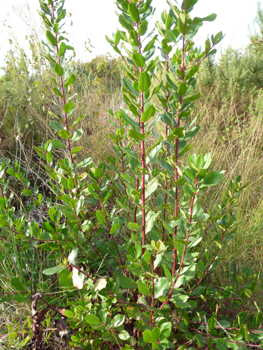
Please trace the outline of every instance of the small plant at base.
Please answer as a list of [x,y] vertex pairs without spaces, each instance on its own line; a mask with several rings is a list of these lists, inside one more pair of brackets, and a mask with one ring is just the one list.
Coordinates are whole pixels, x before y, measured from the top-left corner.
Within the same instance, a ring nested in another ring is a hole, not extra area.
[[[66,51],[74,49],[67,45],[60,23],[65,17],[64,1],[40,1],[42,17],[46,26],[50,52],[47,57],[54,71],[56,87],[53,91],[61,100],[61,112],[51,124],[62,140],[51,140],[41,147],[36,148],[37,153],[46,163],[46,171],[50,177],[50,184],[56,196],[56,204],[49,200],[44,208],[47,214],[42,229],[35,222],[29,226],[23,217],[15,220],[8,196],[4,163],[1,172],[1,229],[5,238],[10,234],[23,249],[31,242],[39,253],[50,252],[57,265],[43,270],[50,285],[57,274],[56,287],[64,291],[64,315],[68,322],[70,335],[69,345],[77,349],[183,349],[208,348],[224,349],[245,346],[260,348],[261,337],[257,331],[261,325],[262,315],[259,307],[255,315],[243,310],[239,314],[238,306],[252,296],[261,277],[246,269],[242,277],[233,275],[233,284],[220,291],[211,283],[205,284],[206,277],[220,265],[222,248],[235,234],[235,217],[233,209],[243,188],[240,176],[230,183],[229,189],[214,215],[201,207],[200,197],[208,187],[220,184],[224,171],[211,171],[212,155],[186,155],[192,146],[187,142],[198,133],[197,118],[192,118],[193,102],[201,96],[193,92],[200,63],[215,52],[214,48],[223,37],[221,32],[206,41],[204,53],[194,49],[193,37],[204,21],[213,21],[216,15],[192,19],[190,14],[197,0],[184,0],[180,8],[169,1],[170,12],[164,11],[156,26],[160,36],[160,51],[162,59],[153,58],[158,36],[148,32],[149,19],[154,12],[151,1],[117,0],[120,24],[126,31],[118,30],[108,41],[121,57],[126,75],[123,81],[123,97],[128,110],[109,111],[117,133],[110,134],[117,157],[110,156],[107,162],[97,165],[89,158],[79,163],[75,160],[80,147],[72,148],[72,144],[80,139],[83,130],[71,131],[80,120],[70,123],[69,118],[74,112],[74,105],[69,96],[68,86],[76,81],[65,55]],[[7,170],[8,174],[19,179],[24,187],[23,194],[32,199],[32,206],[42,206],[42,198],[37,189],[32,189],[23,172],[16,168]],[[214,246],[200,255],[201,245],[207,235],[214,235]],[[55,162],[54,156],[56,149],[65,150],[65,157]],[[47,301],[51,310],[56,310],[56,297]],[[165,73],[165,78],[160,81],[156,72],[159,66]],[[151,132],[156,136],[155,142],[148,142]],[[157,134],[155,125],[159,125],[161,135]],[[113,197],[117,189],[122,195]],[[86,172],[80,173],[79,168],[87,168]]]

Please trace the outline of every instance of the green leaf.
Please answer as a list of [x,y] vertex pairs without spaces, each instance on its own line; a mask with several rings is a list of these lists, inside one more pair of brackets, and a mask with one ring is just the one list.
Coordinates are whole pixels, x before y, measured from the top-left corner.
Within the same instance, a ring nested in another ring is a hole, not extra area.
[[166,277],[161,277],[155,284],[155,298],[161,298],[163,296],[167,295],[168,291],[169,292],[171,284],[167,279]]
[[146,233],[150,232],[152,229],[156,220],[160,214],[161,212],[162,211],[158,211],[157,213],[150,212],[146,219],[147,219],[146,224]]
[[135,129],[130,129],[128,133],[128,135],[132,138],[136,140],[143,140],[145,139],[145,135],[142,134],[137,132]]
[[177,42],[177,38],[174,32],[170,30],[169,30],[165,33],[168,35],[169,39],[175,43]]
[[52,46],[57,46],[57,40],[53,34],[48,30],[46,32],[46,36],[48,40]]
[[32,191],[29,189],[23,189],[22,191],[23,195],[28,196],[32,196]]
[[59,122],[55,121],[50,121],[50,123],[49,123],[51,127],[55,130],[59,131],[63,129],[64,129],[64,125],[63,127]]
[[156,111],[155,107],[152,105],[148,106],[147,108],[142,115],[141,122],[147,122],[149,120],[155,115]]
[[46,275],[52,275],[58,273],[59,273],[65,269],[66,269],[66,266],[58,265],[58,266],[50,268],[44,270],[43,273]]
[[66,45],[63,41],[60,45],[60,47],[58,53],[58,57],[60,57],[64,56],[64,55],[66,51]]
[[178,91],[177,92],[180,97],[184,95],[185,95],[186,91],[187,93],[188,88],[186,82],[180,82],[178,87]]
[[151,162],[157,161],[156,160],[162,148],[162,144],[158,144],[160,145],[156,145],[156,147],[155,147],[148,152],[147,151],[146,164],[147,164]]
[[188,9],[193,7],[198,1],[199,0],[185,0],[185,1],[184,5],[186,10],[188,10]]
[[66,17],[66,11],[64,8],[60,13],[58,17],[57,18],[56,22],[58,23]]
[[227,350],[228,346],[227,348],[226,341],[222,339],[215,339],[216,345],[216,349],[221,350]]
[[173,23],[173,20],[170,14],[168,14],[166,18],[165,25],[165,30],[168,31],[171,27]]
[[83,147],[84,146],[77,146],[79,147],[75,147],[71,152],[72,154],[76,154],[76,153],[80,152]]
[[147,198],[153,194],[156,190],[158,187],[158,180],[156,180],[151,183],[152,184],[147,185],[145,192],[145,198]]
[[141,230],[140,226],[136,223],[132,222],[130,222],[129,221],[128,226],[132,231],[140,231]]
[[68,130],[62,129],[64,130],[60,130],[58,134],[60,134],[58,135],[64,139],[70,139],[71,136]]
[[183,146],[183,149],[181,149],[178,155],[181,156],[189,150],[191,149],[192,145],[191,144],[187,144],[184,148]]
[[48,54],[44,54],[44,57],[53,65],[57,64],[56,63],[55,59],[50,55]]
[[210,51],[211,47],[211,43],[209,37],[205,42],[205,50],[206,54]]
[[[126,341],[130,339],[131,337],[129,333],[125,330],[122,330],[118,335],[121,340]],[[124,350],[132,350],[132,348],[128,345],[126,344],[125,348],[122,349]]]
[[20,278],[15,277],[11,279],[11,284],[14,289],[18,292],[25,291],[25,289],[24,285],[21,280]]
[[165,275],[169,281],[170,282],[172,282],[172,276],[170,271],[164,263],[162,266],[164,270]]
[[62,75],[63,77],[64,72],[62,67],[57,62],[55,66],[54,65],[54,70],[57,75],[61,77]]
[[135,23],[139,23],[140,19],[140,16],[139,11],[135,3],[134,2],[130,2],[128,6],[128,11],[131,18]]
[[86,167],[90,164],[92,163],[93,159],[92,157],[88,157],[90,158],[85,159],[79,163],[78,162],[77,167],[85,168]]
[[123,27],[129,31],[132,31],[134,28],[132,24],[128,21],[125,19],[123,15],[119,16],[119,22],[122,26]]
[[127,289],[135,289],[135,290],[137,289],[137,285],[133,279],[125,276],[119,276],[120,285],[124,288]]
[[154,46],[157,36],[156,34],[151,41],[147,44],[143,51],[143,52],[147,52],[151,50]]
[[113,46],[113,50],[119,54],[121,54],[121,50],[119,49],[115,46]]
[[53,26],[53,30],[55,34],[56,33],[57,35],[59,28],[58,22],[57,24],[56,22]]
[[196,268],[194,264],[191,268],[187,267],[181,270],[181,273],[175,285],[175,288],[179,288],[182,284],[185,284],[189,282],[194,278],[196,273]]
[[212,41],[215,46],[221,39],[222,39],[223,35],[222,31],[218,33],[217,33],[213,39]]
[[118,45],[120,43],[121,35],[120,31],[118,29],[115,35],[114,41],[115,45]]
[[186,141],[194,137],[198,132],[200,128],[201,127],[197,124],[187,132],[186,133],[184,139]]
[[90,324],[94,325],[97,324],[101,324],[101,322],[99,318],[97,316],[90,314],[89,316],[88,314],[85,318],[85,321]]
[[66,317],[71,318],[75,317],[74,316],[74,313],[73,312],[69,310],[65,310],[64,312]]
[[97,179],[103,176],[103,172],[101,168],[96,168],[94,174],[95,178]]
[[205,187],[210,186],[216,185],[222,181],[224,174],[225,171],[215,171],[213,172],[205,178],[200,187],[201,188]]
[[140,127],[139,123],[138,123],[131,118],[122,110],[121,111],[121,115],[122,117],[127,123],[136,128],[139,128]]
[[144,67],[145,63],[145,60],[143,56],[141,56],[143,55],[139,53],[135,53],[132,55],[132,59],[133,61],[136,65],[136,66],[140,67]]
[[63,106],[63,110],[65,113],[69,113],[70,111],[74,109],[74,103],[71,101],[70,101]]
[[[134,95],[135,96],[139,97],[139,94],[135,89],[132,84],[130,80],[126,78],[124,78],[123,81],[124,85],[130,94]],[[137,111],[135,111],[135,114],[137,114]],[[122,109],[121,112],[123,112],[124,113]]]
[[250,289],[245,289],[244,293],[249,299],[251,297],[253,293],[252,292]]
[[200,348],[201,347],[204,345],[204,339],[202,335],[198,333],[196,334],[195,335],[195,339],[197,340],[197,344]]
[[150,330],[148,329],[146,329],[143,333],[143,339],[145,343],[153,343],[152,334]]
[[74,122],[69,128],[70,129],[77,125],[78,123],[79,125],[79,122],[83,119],[85,114],[84,113],[75,121]]
[[60,90],[56,88],[53,88],[53,92],[56,93],[54,94],[63,99],[64,97]]
[[184,103],[189,102],[191,102],[196,100],[200,98],[201,96],[201,94],[200,93],[196,93],[198,94],[193,95],[190,97],[184,99],[183,101]]
[[63,148],[64,149],[67,147],[59,140],[50,140],[51,145],[52,143],[52,147],[55,151],[55,149]]
[[140,293],[143,295],[151,295],[151,293],[145,282],[139,281],[136,282],[138,286],[139,292]]
[[138,159],[138,157],[137,153],[130,151],[132,150],[128,147],[121,147],[122,150],[126,153],[127,153],[127,155],[131,158]]
[[114,327],[118,327],[122,325],[123,324],[125,320],[125,316],[120,314],[118,314],[112,319],[111,323]]
[[66,49],[69,50],[74,50],[74,47],[67,45],[66,44]]
[[148,28],[148,24],[147,20],[145,20],[140,24],[139,29],[139,31],[138,31],[141,36],[144,36],[142,35],[146,34]]
[[79,129],[75,131],[71,139],[71,142],[75,142],[80,140],[83,134],[83,129]]
[[181,34],[186,34],[190,32],[192,28],[188,25],[192,23],[191,22],[189,14],[186,10],[183,10],[180,14],[178,20],[178,29]]
[[74,84],[74,83],[76,79],[76,77],[73,73],[69,78],[67,82],[65,83],[64,88],[66,88],[70,85]]
[[155,342],[157,342],[159,340],[161,332],[160,333],[160,329],[159,327],[155,327],[152,331],[152,337]]
[[111,226],[110,234],[112,235],[117,231],[120,226],[118,223],[114,223],[116,224],[113,224],[112,228]]
[[140,74],[139,78],[139,82],[138,87],[139,91],[143,92],[147,92],[148,91],[151,84],[151,80],[149,74],[146,72],[144,72]]
[[137,31],[133,30],[129,32],[129,40],[131,45],[134,46],[139,46],[140,44],[140,42],[138,38],[138,34]]
[[14,177],[15,177],[15,173],[12,169],[8,169],[7,172],[8,174]]
[[163,338],[168,338],[170,336],[172,327],[172,323],[170,322],[164,322],[166,323],[162,323],[160,329],[161,332],[160,337]]
[[60,286],[64,288],[68,288],[73,287],[72,275],[68,268],[67,270],[63,270],[59,275],[59,282]]
[[217,15],[213,13],[214,14],[212,14],[208,16],[203,18],[195,17],[192,22],[192,25],[197,25],[203,22],[203,21],[207,21],[211,22],[215,20],[217,16]]
[[104,226],[108,225],[106,223],[105,217],[97,210],[96,211],[96,216],[100,224],[101,224]]
[[185,128],[183,127],[177,127],[172,131],[172,135],[177,136],[179,138],[183,138],[185,134]]
[[31,336],[27,336],[27,337],[19,342],[16,346],[16,347],[20,349],[25,346],[28,342],[30,339],[31,341]]

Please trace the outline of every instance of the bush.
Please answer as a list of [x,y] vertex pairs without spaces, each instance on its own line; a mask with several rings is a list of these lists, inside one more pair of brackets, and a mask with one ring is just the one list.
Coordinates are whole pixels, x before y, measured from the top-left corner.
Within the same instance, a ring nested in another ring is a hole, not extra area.
[[[39,188],[30,182],[25,171],[17,163],[12,167],[2,161],[0,176],[0,223],[2,239],[9,248],[11,258],[21,278],[13,275],[10,282],[13,293],[4,285],[3,305],[13,299],[20,303],[32,302],[32,318],[27,320],[28,328],[17,333],[9,328],[9,345],[21,348],[32,340],[32,349],[45,349],[52,330],[58,331],[62,339],[74,349],[218,349],[256,347],[262,347],[260,328],[262,321],[262,314],[258,306],[255,314],[245,305],[259,287],[260,276],[246,268],[240,276],[233,273],[231,285],[219,289],[213,282],[213,272],[225,258],[219,252],[235,235],[235,219],[234,208],[244,187],[240,176],[231,183],[215,213],[201,205],[199,198],[204,192],[222,181],[224,171],[213,169],[211,154],[187,155],[191,147],[188,141],[197,135],[199,127],[193,115],[193,104],[201,95],[194,91],[198,71],[202,62],[215,53],[215,47],[223,37],[221,32],[207,40],[203,53],[194,48],[193,38],[204,21],[213,21],[217,15],[191,19],[190,14],[197,0],[183,0],[181,8],[171,4],[169,13],[164,11],[156,26],[159,33],[161,59],[153,58],[158,36],[148,32],[149,19],[153,13],[152,0],[140,1],[117,0],[120,24],[124,28],[106,39],[121,57],[125,74],[122,91],[127,110],[109,111],[116,132],[110,134],[115,155],[110,155],[106,161],[98,164],[90,157],[79,162],[78,155],[82,147],[77,144],[83,134],[82,128],[76,129],[83,117],[73,120],[75,105],[70,94],[76,78],[71,69],[69,52],[73,50],[61,29],[66,13],[63,1],[40,1],[41,15],[47,29],[46,34],[49,51],[46,55],[53,71],[54,95],[58,97],[57,112],[52,114],[51,126],[59,137],[49,140],[35,150],[45,167],[51,192],[50,198],[44,198]],[[12,204],[14,194],[9,191],[9,179],[17,179],[27,200],[17,217]],[[155,69],[161,65],[166,72],[164,79],[159,79]],[[202,246],[208,238],[213,238],[213,245],[202,252]],[[41,213],[43,222],[32,216],[36,211]],[[158,131],[154,128],[159,121],[164,128]],[[39,301],[45,304],[45,308],[39,307]],[[2,279],[9,280],[6,272]],[[156,138],[149,139],[152,132]]]

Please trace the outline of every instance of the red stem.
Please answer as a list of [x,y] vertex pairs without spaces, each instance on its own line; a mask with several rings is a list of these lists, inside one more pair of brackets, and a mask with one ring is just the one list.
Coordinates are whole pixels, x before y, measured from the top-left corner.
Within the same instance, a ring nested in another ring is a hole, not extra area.
[[[154,280],[154,258],[155,257],[151,256],[151,268],[152,278],[151,276],[152,284],[152,298],[151,305],[153,308],[154,304],[154,295],[155,291]],[[149,324],[151,327],[153,320],[153,310],[151,310],[150,320]]]
[[[120,265],[124,266],[119,250],[117,245],[116,240],[113,234],[111,235],[114,242],[115,247],[119,257],[119,261]],[[107,224],[109,234],[111,229],[110,224],[108,220],[107,215],[105,215],[105,219]],[[100,194],[99,195],[99,201],[104,212],[105,214],[106,212],[103,202],[102,202]],[[126,276],[128,276],[128,274],[127,270],[123,267],[122,268]],[[99,184],[97,180],[97,184],[99,187]]]
[[[166,129],[165,133],[166,139],[166,147],[165,145],[166,151],[166,155],[168,158],[168,145],[167,141],[168,135],[168,126],[166,123]],[[167,74],[169,71],[169,54],[167,54],[166,61],[166,66]],[[166,102],[167,100],[166,112],[168,112],[168,106],[169,94],[169,90],[167,90],[166,93]],[[165,229],[163,225],[162,230],[162,242],[164,242],[165,233]],[[167,192],[168,188],[168,181],[169,180],[165,179],[165,189]],[[167,204],[167,200],[168,196],[166,192],[165,195],[164,201],[165,207]],[[166,216],[166,206],[163,212],[163,218],[165,222]]]
[[[64,85],[63,77],[61,75],[60,80],[61,91],[63,96],[63,106],[65,106],[66,102],[65,92]],[[73,159],[71,149],[71,144],[70,139],[67,139],[67,145],[71,163],[73,163]],[[68,132],[69,131],[67,113],[64,113],[64,122],[65,128]],[[61,61],[59,55],[58,57],[59,48],[57,43],[56,48],[57,55],[58,63],[60,65],[61,65]],[[52,2],[51,6],[52,12],[52,18],[55,18],[53,2]],[[56,41],[58,37],[57,33],[53,33],[55,34]]]
[[[180,265],[178,269],[176,277],[173,283],[168,295],[168,299],[164,302],[163,303],[160,308],[161,309],[168,303],[171,296],[176,283],[179,277],[179,275],[183,266],[186,254],[187,249],[187,245],[185,245],[183,254]],[[197,192],[194,192],[193,196],[191,200],[190,214],[188,223],[191,224],[192,222],[193,207],[194,205],[195,199]],[[186,238],[186,242],[190,241],[189,240],[190,234],[190,230],[188,230]],[[198,187],[198,177],[196,180],[196,191]]]
[[[175,182],[178,181],[178,167],[177,169],[178,163],[179,144],[179,140],[177,137],[176,141],[175,160]],[[182,74],[182,82],[184,79],[184,71],[185,69],[184,65],[185,51],[185,35],[183,35],[183,45],[182,64],[181,68]],[[172,278],[174,277],[176,269],[177,257],[177,250],[175,246],[174,249],[174,259],[172,271]],[[176,186],[175,193],[175,217],[179,216],[178,215],[178,186]],[[180,107],[177,114],[178,115],[177,126],[178,127],[180,127],[180,122],[179,113],[180,113],[183,100],[183,97],[181,96],[179,101],[180,105]],[[174,233],[174,237],[177,237],[177,231],[178,227],[176,225]]]
[[[142,254],[144,254],[145,250],[144,246],[146,242],[146,225],[145,204],[145,171],[146,167],[145,160],[146,156],[145,151],[145,142],[143,139],[141,142],[141,153],[142,173],[141,187],[142,189],[142,240],[142,246],[143,246],[142,250]],[[141,94],[141,117],[144,112],[144,91],[142,91]],[[144,122],[141,122],[141,131],[142,135],[145,135]],[[138,45],[138,50],[141,55],[141,42],[139,46]],[[136,23],[136,27],[137,31],[139,30],[139,23]],[[140,74],[144,73],[143,72],[143,68],[141,66],[140,68]],[[138,40],[140,41],[140,35],[138,32]]]
[[1,196],[4,197],[4,195],[3,190],[1,185],[0,183],[0,188]]

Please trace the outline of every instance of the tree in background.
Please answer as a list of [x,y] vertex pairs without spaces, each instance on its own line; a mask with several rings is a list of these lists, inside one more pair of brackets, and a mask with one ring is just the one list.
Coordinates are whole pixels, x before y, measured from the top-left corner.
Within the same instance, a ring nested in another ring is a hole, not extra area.
[[[256,53],[261,52],[263,51],[263,10],[262,6],[260,2],[258,2],[257,5],[257,13],[254,22],[254,33],[250,33],[250,40],[251,42],[250,47],[251,45],[254,49]],[[255,29],[256,25],[255,27],[256,24],[259,28],[259,31]]]

